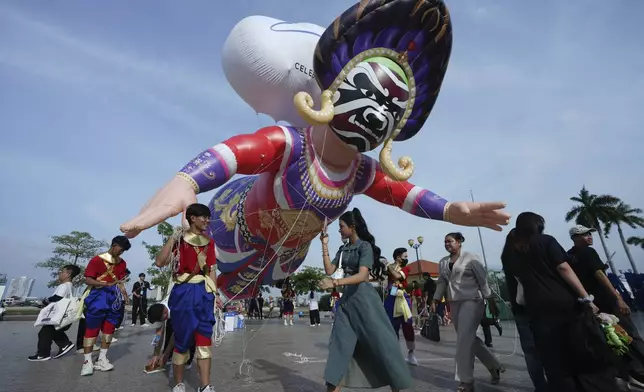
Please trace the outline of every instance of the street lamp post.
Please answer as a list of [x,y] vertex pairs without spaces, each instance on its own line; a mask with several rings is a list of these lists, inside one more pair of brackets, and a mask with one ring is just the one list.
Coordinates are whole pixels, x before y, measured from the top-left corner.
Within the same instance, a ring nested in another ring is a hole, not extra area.
[[422,236],[418,236],[416,240],[413,239],[409,239],[408,242],[409,246],[415,250],[416,254],[417,267],[418,267],[419,282],[421,281],[422,275],[422,270],[421,268],[418,249],[423,245],[424,239]]

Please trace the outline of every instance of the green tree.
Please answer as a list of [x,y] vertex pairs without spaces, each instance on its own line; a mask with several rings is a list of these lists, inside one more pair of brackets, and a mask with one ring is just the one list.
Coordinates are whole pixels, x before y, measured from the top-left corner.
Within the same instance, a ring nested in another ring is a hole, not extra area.
[[52,280],[48,283],[48,287],[54,287],[58,284],[57,282],[59,270],[64,266],[68,264],[78,265],[81,269],[81,274],[75,279],[73,283],[75,287],[82,285],[85,266],[90,259],[98,254],[100,250],[108,247],[108,243],[104,241],[95,239],[90,233],[86,232],[73,231],[67,235],[51,236],[51,242],[54,246],[53,255],[45,261],[36,263],[36,267],[47,269],[51,271]]
[[[159,288],[162,292],[162,297],[165,297],[171,280],[172,274],[171,267],[170,265],[159,268],[154,263],[157,255],[161,249],[163,245],[153,245],[143,242],[143,244],[147,251],[152,262],[152,265],[146,270],[146,274],[150,277],[150,282],[152,286]],[[165,244],[173,234],[174,230],[171,224],[162,221],[157,227],[157,232],[162,238],[162,243]]]
[[310,292],[311,287],[317,287],[319,282],[323,279],[327,277],[321,268],[308,266],[305,266],[303,269],[295,273],[290,276],[290,281],[295,292],[300,295]]
[[617,227],[618,233],[628,259],[635,274],[639,273],[629,248],[628,243],[624,235],[621,224],[625,224],[633,228],[644,227],[644,219],[641,215],[643,211],[638,208],[632,208],[630,205],[620,202],[612,212],[611,219],[606,222],[604,229],[604,234],[608,235],[614,223]]
[[568,222],[574,219],[577,224],[596,229],[610,267],[613,273],[617,275],[617,270],[614,265],[605,241],[605,234],[602,229],[602,224],[606,224],[612,220],[615,214],[615,210],[621,199],[611,195],[599,195],[591,194],[584,186],[580,191],[578,195],[570,198],[571,201],[578,203],[567,212],[565,219]]
[[331,311],[331,295],[329,294],[325,294],[320,297],[319,304],[319,310],[322,311]]
[[644,237],[639,237],[633,236],[628,238],[627,243],[631,245],[638,246],[640,246],[644,251]]

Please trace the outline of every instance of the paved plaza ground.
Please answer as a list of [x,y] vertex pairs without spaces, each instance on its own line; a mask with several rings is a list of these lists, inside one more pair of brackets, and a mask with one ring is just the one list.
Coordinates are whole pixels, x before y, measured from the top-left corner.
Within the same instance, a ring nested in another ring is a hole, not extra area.
[[[278,320],[272,319],[263,322],[255,321],[248,324],[246,329],[227,333],[221,345],[215,349],[212,371],[215,390],[219,392],[246,391],[305,391],[325,391],[322,377],[327,355],[327,344],[331,326],[330,321],[324,319],[321,327],[313,328],[308,325],[308,320],[297,320],[294,326],[286,327]],[[79,374],[83,356],[72,352],[59,359],[33,363],[26,360],[27,356],[35,353],[38,328],[33,328],[33,321],[2,321],[0,325],[0,389],[7,391],[85,392],[100,391],[130,392],[137,391],[170,391],[172,383],[165,372],[147,376],[142,370],[152,351],[150,343],[154,331],[148,328],[126,326],[117,336],[120,340],[112,346],[108,355],[116,368],[107,373],[96,372],[93,376],[80,378]],[[442,341],[435,344],[417,335],[417,355],[420,365],[411,369],[415,384],[411,391],[428,391],[443,392],[455,390],[454,369],[455,334],[452,326],[442,327]],[[504,336],[499,338],[493,327],[495,351],[506,369],[500,385],[490,386],[488,372],[480,363],[476,363],[477,392],[532,391],[513,323],[504,323]],[[187,391],[194,391],[198,385],[197,370],[195,366],[187,372]],[[77,331],[74,326],[68,335],[73,339]],[[405,346],[401,336],[401,350]]]

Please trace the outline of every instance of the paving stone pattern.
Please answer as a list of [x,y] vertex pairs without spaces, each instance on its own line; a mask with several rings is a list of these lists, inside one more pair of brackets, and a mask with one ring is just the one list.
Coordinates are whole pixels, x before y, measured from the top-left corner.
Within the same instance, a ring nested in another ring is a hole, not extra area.
[[[296,320],[294,326],[285,327],[279,320],[272,319],[264,322],[255,321],[248,324],[246,329],[228,333],[219,347],[215,349],[212,369],[213,385],[218,392],[251,391],[325,391],[322,377],[327,355],[327,344],[331,326],[327,319],[320,327],[310,327],[307,320]],[[5,391],[91,392],[106,391],[125,392],[150,390],[157,391],[170,391],[173,383],[165,372],[147,376],[142,370],[151,354],[152,329],[127,326],[117,334],[119,341],[113,345],[107,355],[116,367],[113,371],[105,373],[97,372],[91,377],[79,377],[82,356],[72,352],[59,359],[33,363],[25,359],[35,353],[38,328],[33,328],[33,321],[0,321],[0,384]],[[417,355],[420,365],[411,369],[415,384],[411,391],[427,391],[446,392],[455,390],[454,369],[455,334],[452,326],[442,327],[442,341],[434,344],[417,335]],[[476,368],[477,392],[532,391],[513,323],[504,323],[504,336],[499,338],[493,327],[495,352],[507,370],[499,386],[489,385],[489,372],[477,361]],[[197,366],[187,372],[187,391],[195,391],[198,385]],[[73,339],[77,333],[74,326],[68,335]],[[405,349],[401,335],[401,350]],[[58,350],[55,344],[51,352]]]

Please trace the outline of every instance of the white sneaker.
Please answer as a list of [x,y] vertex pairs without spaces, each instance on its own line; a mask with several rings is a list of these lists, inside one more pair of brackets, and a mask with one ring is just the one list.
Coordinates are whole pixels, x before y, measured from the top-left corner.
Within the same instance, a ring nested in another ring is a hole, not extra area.
[[111,343],[114,343],[118,341],[119,339],[113,337],[111,341]]
[[320,326],[320,323],[317,323],[316,326]]
[[287,326],[288,324],[288,322],[285,318],[284,323],[284,325]]
[[406,359],[409,364],[415,366],[419,365],[418,364],[418,362],[413,352],[409,352]]
[[290,325],[293,326],[294,324],[293,325],[293,320],[290,320]]
[[193,363],[188,363],[184,365],[184,370],[188,370],[192,367]]
[[186,388],[185,385],[186,384],[180,383],[176,385],[175,386],[172,390],[172,392],[186,392]]
[[215,392],[213,388],[209,385],[206,386],[198,389],[198,392]]
[[93,364],[89,361],[84,361],[84,362],[81,369],[81,376],[87,376],[92,375],[94,371]]
[[149,327],[149,324],[147,323],[143,324],[142,323],[141,327]]
[[110,363],[110,361],[106,358],[102,358],[97,361],[94,365],[94,369],[97,370],[105,372],[110,371],[114,369],[114,365]]
[[136,325],[137,324],[133,323],[132,322],[131,327],[135,327]]

